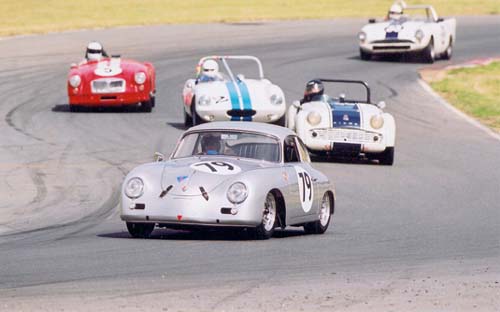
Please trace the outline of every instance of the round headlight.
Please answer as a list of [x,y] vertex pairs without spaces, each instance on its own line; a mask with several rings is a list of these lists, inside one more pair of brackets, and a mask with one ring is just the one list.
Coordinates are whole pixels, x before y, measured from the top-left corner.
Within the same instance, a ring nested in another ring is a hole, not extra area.
[[425,36],[424,33],[421,29],[418,29],[415,33],[415,38],[419,41],[421,41],[424,37]]
[[211,104],[211,97],[204,95],[203,95],[199,98],[198,103],[201,106],[206,106]]
[[138,198],[139,197],[143,195],[144,189],[144,185],[143,180],[137,177],[135,177],[130,179],[127,183],[124,191],[125,191],[126,196],[132,199]]
[[146,80],[146,74],[143,72],[137,72],[136,74],[135,72],[134,79],[137,84],[143,84]]
[[279,96],[275,94],[273,94],[270,98],[271,105],[272,104],[277,105],[281,105],[283,102],[283,97]]
[[380,129],[384,124],[384,119],[382,115],[375,115],[371,117],[370,122],[371,127],[375,129]]
[[81,81],[81,77],[78,75],[74,75],[69,78],[69,83],[73,88],[77,88],[80,85]]
[[359,41],[364,42],[366,39],[366,33],[364,32],[360,32],[359,31],[358,36]]
[[246,200],[247,196],[248,196],[248,192],[247,188],[245,184],[241,182],[237,182],[232,184],[229,188],[227,192],[227,197],[229,201],[235,204],[237,204],[241,203]]
[[307,115],[307,119],[308,123],[314,126],[319,124],[321,121],[321,116],[318,112],[312,111]]

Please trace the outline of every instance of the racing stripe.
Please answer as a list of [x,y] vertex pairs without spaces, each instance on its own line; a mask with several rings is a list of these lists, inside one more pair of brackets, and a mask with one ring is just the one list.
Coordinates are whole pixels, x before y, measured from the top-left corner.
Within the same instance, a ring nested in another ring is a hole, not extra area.
[[[238,81],[238,86],[240,90],[241,95],[243,104],[243,110],[252,110],[252,106],[249,92],[248,88],[244,82],[242,81]],[[243,116],[243,121],[252,121],[252,116],[245,116],[244,118]]]
[[350,128],[360,128],[361,119],[360,112],[359,108],[357,104],[346,104],[330,103],[332,111],[332,126],[335,128],[349,127]]
[[[226,84],[229,94],[232,107],[233,110],[240,110],[240,103],[237,91],[235,86],[233,82],[231,81],[230,81],[226,83]],[[233,116],[231,117],[231,121],[240,121],[241,119],[241,117]]]

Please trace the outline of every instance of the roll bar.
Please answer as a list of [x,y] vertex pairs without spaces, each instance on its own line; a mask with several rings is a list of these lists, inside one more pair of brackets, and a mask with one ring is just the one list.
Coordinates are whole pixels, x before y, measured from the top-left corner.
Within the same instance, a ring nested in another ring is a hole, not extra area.
[[354,80],[334,79],[329,79],[319,78],[318,80],[323,81],[321,82],[336,83],[341,83],[356,84],[360,84],[364,86],[366,90],[366,103],[370,103],[371,105],[371,92],[369,86],[366,82],[358,80]]
[[226,70],[230,76],[233,81],[235,80],[232,72],[229,66],[226,61],[227,60],[251,60],[256,62],[258,66],[259,73],[259,77],[260,79],[264,79],[264,75],[262,63],[261,62],[257,57],[245,55],[222,55],[220,56],[215,55],[211,56],[206,56],[200,59],[200,60],[197,67],[197,74],[199,74],[201,70],[202,63],[209,59],[215,60],[217,61],[218,60],[222,62]]

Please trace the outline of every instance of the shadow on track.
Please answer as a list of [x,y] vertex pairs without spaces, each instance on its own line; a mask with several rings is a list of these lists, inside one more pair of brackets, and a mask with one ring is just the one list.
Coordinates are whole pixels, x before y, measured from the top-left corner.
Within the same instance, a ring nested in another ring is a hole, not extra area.
[[[148,240],[169,240],[192,241],[250,241],[255,240],[249,232],[245,230],[231,229],[223,229],[215,230],[211,229],[191,231],[156,228]],[[283,230],[275,230],[273,237],[273,239],[280,238],[287,238],[301,236],[306,236],[305,232],[301,229],[287,229]],[[123,231],[121,232],[103,234],[99,234],[96,236],[103,238],[136,239],[141,239],[139,238],[133,238],[128,232]]]
[[185,123],[179,122],[167,122],[166,124],[176,129],[181,130],[186,130],[190,127],[187,127],[183,124]]
[[352,60],[357,60],[363,62],[391,63],[412,64],[429,64],[420,58],[422,57],[416,55],[408,54],[401,54],[399,55],[372,55],[371,60],[362,60],[359,55],[354,55],[346,58]]

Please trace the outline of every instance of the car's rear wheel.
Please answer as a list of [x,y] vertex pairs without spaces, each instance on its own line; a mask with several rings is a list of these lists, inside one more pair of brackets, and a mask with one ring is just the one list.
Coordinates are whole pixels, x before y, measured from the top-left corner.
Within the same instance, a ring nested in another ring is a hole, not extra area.
[[423,60],[427,63],[434,63],[435,59],[435,55],[434,42],[432,37],[429,43],[425,49],[423,51]]
[[382,152],[379,158],[379,162],[381,165],[385,165],[392,166],[394,162],[394,147],[387,147],[384,152]]
[[312,222],[304,224],[304,231],[308,234],[323,234],[328,228],[331,219],[333,208],[332,210],[333,204],[333,199],[327,191],[323,196],[319,213],[317,221]]
[[360,50],[360,58],[363,60],[370,60],[372,56],[371,53],[367,52],[363,51],[365,50],[360,49],[359,52]]
[[277,216],[277,206],[276,199],[273,193],[269,192],[266,197],[263,210],[261,224],[254,229],[253,230],[255,239],[263,240],[271,238],[274,232],[275,225]]
[[155,225],[154,223],[135,223],[127,222],[126,224],[128,231],[132,237],[137,238],[149,238],[154,229]]

